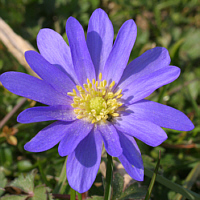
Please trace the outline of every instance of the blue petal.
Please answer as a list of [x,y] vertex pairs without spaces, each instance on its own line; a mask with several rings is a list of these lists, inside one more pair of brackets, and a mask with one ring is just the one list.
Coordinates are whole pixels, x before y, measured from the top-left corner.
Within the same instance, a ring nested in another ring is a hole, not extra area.
[[81,193],[88,191],[92,185],[96,177],[96,175],[98,171],[101,159],[102,143],[102,139],[99,132],[97,131],[91,131],[89,135],[83,140],[81,141],[73,153],[72,153],[68,156],[67,165],[67,175],[68,181],[71,187],[75,190]]
[[119,86],[120,88],[124,88],[137,79],[152,73],[164,67],[168,67],[170,63],[170,57],[167,49],[166,49],[162,47],[156,47],[147,51],[137,58],[132,61],[126,68],[120,81]]
[[116,85],[117,85],[119,81],[128,62],[130,54],[136,38],[137,32],[137,28],[135,22],[132,20],[127,20],[122,26],[119,31],[113,47],[111,52],[106,62],[103,74],[103,79],[105,79],[110,83],[111,81],[115,81]]
[[41,54],[46,60],[52,64],[54,64],[63,68],[65,72],[70,75],[72,79],[76,82],[77,77],[76,76],[72,62],[71,54],[69,46],[66,43],[60,34],[59,34],[53,30],[46,28],[40,30],[37,36],[37,45],[39,50]]
[[77,75],[79,81],[81,85],[85,83],[87,83],[87,78],[91,81],[94,77],[95,79],[95,71],[87,46],[85,39],[84,31],[82,27],[78,21],[74,18],[73,17],[69,17],[66,24],[66,31],[68,38],[71,51],[72,59],[75,71]]
[[180,70],[178,67],[172,66],[168,66],[170,67],[163,68],[154,72],[150,74],[139,78],[134,81],[130,84],[124,88],[121,87],[123,96],[122,99],[123,101],[124,99],[125,104],[131,104],[140,100],[148,96],[152,93],[158,88],[162,86],[172,82],[176,79],[177,79],[180,74]]
[[68,76],[68,75],[63,72],[54,65],[51,64],[47,61],[38,53],[34,51],[28,51],[26,52],[25,53],[25,57],[27,62],[30,66],[43,80],[47,82],[58,91],[61,93],[64,93],[62,94],[67,95],[67,93],[72,91],[75,87],[75,85],[72,81]]
[[64,156],[68,155],[74,151],[77,146],[90,132],[94,125],[91,123],[86,122],[88,121],[82,120],[76,120],[76,121],[72,123],[68,126],[68,131],[67,129],[65,137],[61,140],[61,141],[58,148],[58,153],[59,151],[60,156]]
[[24,73],[18,72],[6,72],[0,76],[0,80],[2,83],[4,87],[13,93],[33,100],[37,101],[44,104],[51,105],[68,105],[72,102],[68,97],[63,95],[55,90],[53,87],[44,81]]
[[126,135],[118,131],[119,136],[121,145],[123,150],[123,154],[118,157],[120,161],[129,175],[134,179],[138,181],[143,181],[144,177],[144,170],[143,163],[140,151],[133,137]]
[[96,73],[96,77],[98,77],[98,74],[103,72],[104,66],[107,59],[111,51],[113,43],[114,33],[112,24],[107,15],[103,10],[99,8],[94,11],[89,21],[88,27],[87,38],[87,44],[95,69]]
[[107,124],[102,124],[98,125],[98,129],[101,133],[104,143],[105,148],[109,155],[116,157],[122,154],[122,149],[119,141],[119,137],[115,128],[110,122],[105,123]]
[[124,112],[124,116],[119,117],[115,124],[113,125],[117,128],[116,129],[124,133],[134,137],[142,141],[148,145],[152,146],[154,147],[159,145],[168,138],[167,137],[167,136],[163,129],[149,121],[144,121],[136,119],[132,113],[131,114]]
[[154,102],[146,100],[142,100],[140,101],[128,106],[127,109],[128,111],[132,112],[135,117],[141,120],[146,121],[146,120],[165,128],[176,129],[174,130],[184,131],[188,131],[193,130],[194,126],[188,117],[183,113],[171,107]]
[[34,137],[27,143],[25,144],[24,149],[31,152],[40,152],[45,151],[53,147],[64,137],[68,127],[68,124],[71,122],[65,122],[57,121],[59,122],[54,122],[54,123],[48,126],[43,129]]
[[51,106],[41,107],[43,106],[37,107],[29,108],[25,110],[18,115],[17,121],[21,123],[29,123],[54,120],[68,121],[72,121],[76,119],[76,117],[71,106],[72,105],[64,106],[58,105],[56,106]]

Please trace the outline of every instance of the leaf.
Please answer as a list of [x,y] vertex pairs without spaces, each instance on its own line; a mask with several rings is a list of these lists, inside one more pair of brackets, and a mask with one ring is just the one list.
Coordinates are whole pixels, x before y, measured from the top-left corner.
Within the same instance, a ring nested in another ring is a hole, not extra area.
[[7,195],[3,197],[2,196],[1,200],[26,200],[28,196],[29,195]]
[[34,192],[34,196],[31,198],[29,199],[32,200],[47,200],[47,194],[46,187],[44,186],[39,186],[35,188]]
[[19,175],[19,177],[12,182],[9,186],[10,187],[21,189],[23,191],[27,193],[32,193],[34,189],[34,177],[36,173],[36,170],[34,170],[30,173],[26,175],[28,176],[24,177],[23,174]]
[[128,187],[122,194],[118,199],[119,200],[123,200],[132,199],[136,200],[137,199],[144,199],[145,195],[147,191],[147,188],[145,187],[139,187],[138,183],[136,181],[135,183]]
[[124,183],[124,179],[123,176],[122,176],[118,173],[117,172],[114,176],[113,181],[113,192],[112,199],[115,200],[119,198],[121,196],[123,188]]
[[3,170],[4,169],[0,168],[0,197],[4,192],[3,188],[5,187],[7,183],[7,178],[6,180],[5,176],[3,172]]
[[[170,189],[181,194],[185,197],[189,199],[189,200],[193,200],[200,199],[200,195],[183,187],[182,186],[175,183],[162,176],[161,176],[158,174],[157,173],[156,181],[161,184]],[[153,172],[150,170],[146,168],[145,168],[144,172],[146,176],[151,177],[153,176]]]
[[87,200],[104,200],[104,197],[98,196],[92,196],[91,198],[87,198]]
[[152,192],[155,181],[158,171],[161,157],[161,151],[159,151],[159,156],[156,167],[154,171],[154,173],[151,180],[147,193],[145,197],[145,200],[149,200]]
[[199,58],[200,46],[199,44],[200,40],[200,30],[196,30],[198,29],[191,28],[188,32],[184,43],[181,47],[181,52],[180,52],[183,59],[185,60],[189,58],[189,59],[194,60],[198,58]]

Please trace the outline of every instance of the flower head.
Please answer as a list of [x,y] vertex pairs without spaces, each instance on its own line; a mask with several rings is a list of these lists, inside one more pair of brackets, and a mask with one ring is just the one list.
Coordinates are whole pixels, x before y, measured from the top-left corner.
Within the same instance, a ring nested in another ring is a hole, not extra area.
[[127,65],[132,48],[136,38],[136,26],[133,20],[126,21],[119,30],[116,40],[113,45],[113,27],[106,13],[100,9],[96,9],[92,15],[89,22],[86,41],[82,26],[75,18],[71,17],[67,20],[66,31],[69,42],[69,47],[59,34],[50,29],[42,29],[37,36],[37,43],[40,54],[34,51],[27,51],[25,55],[26,61],[35,72],[39,75],[41,79],[19,72],[7,72],[1,75],[0,80],[7,89],[14,93],[47,105],[27,109],[18,115],[18,122],[27,123],[54,120],[58,120],[43,129],[29,142],[25,146],[25,150],[33,152],[39,152],[47,150],[59,143],[58,150],[61,156],[68,156],[67,165],[67,176],[70,186],[81,193],[87,191],[91,186],[95,179],[101,160],[102,142],[108,154],[119,159],[130,176],[135,180],[142,181],[144,174],[143,164],[140,151],[133,137],[138,139],[151,146],[158,146],[168,137],[161,127],[185,131],[192,130],[194,126],[186,115],[173,108],[150,101],[144,99],[158,88],[175,80],[180,75],[180,68],[170,65],[170,58],[168,52],[165,48],[157,47],[147,51]]

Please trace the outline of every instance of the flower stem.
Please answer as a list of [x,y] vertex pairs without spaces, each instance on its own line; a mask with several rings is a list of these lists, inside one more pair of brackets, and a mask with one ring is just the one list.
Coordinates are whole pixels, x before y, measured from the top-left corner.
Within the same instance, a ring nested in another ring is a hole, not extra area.
[[76,200],[76,191],[75,190],[71,188],[70,191],[70,200]]
[[112,158],[107,152],[107,159],[106,174],[105,187],[105,191],[104,200],[110,200],[111,192],[112,179],[113,175],[113,163]]
[[63,188],[66,183],[66,178],[67,180],[66,173],[66,168],[67,156],[64,163],[64,164],[62,168],[58,182],[54,190],[53,189],[53,193],[57,193],[62,194],[61,192]]
[[82,200],[82,194],[77,192],[78,194],[78,200]]

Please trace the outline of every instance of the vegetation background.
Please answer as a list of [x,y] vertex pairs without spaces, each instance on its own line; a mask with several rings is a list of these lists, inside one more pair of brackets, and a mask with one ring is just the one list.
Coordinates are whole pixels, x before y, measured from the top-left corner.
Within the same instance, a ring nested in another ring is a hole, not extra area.
[[[36,42],[36,38],[37,34],[41,28],[51,28],[61,34],[67,42],[67,38],[65,32],[65,24],[68,17],[72,16],[78,19],[83,26],[86,33],[89,18],[94,10],[100,7],[106,11],[113,24],[115,32],[115,38],[121,25],[128,19],[134,19],[138,28],[137,38],[130,57],[130,61],[137,57],[147,50],[157,46],[162,46],[168,48],[171,58],[171,65],[175,65],[181,68],[181,75],[177,80],[167,86],[165,86],[154,92],[149,99],[171,106],[185,113],[193,122],[195,126],[195,130],[188,132],[183,132],[170,130],[166,130],[169,138],[161,146],[154,148],[150,147],[138,141],[146,169],[144,182],[140,183],[133,183],[122,193],[124,185],[123,177],[118,173],[119,171],[116,166],[115,171],[113,194],[113,199],[143,199],[150,181],[150,177],[147,169],[154,170],[158,157],[159,149],[161,152],[161,157],[159,174],[170,180],[170,184],[164,180],[155,183],[151,199],[160,200],[168,200],[166,199],[178,200],[185,199],[183,196],[177,193],[172,189],[168,189],[176,183],[197,193],[200,195],[200,110],[198,105],[200,102],[200,1],[194,0],[101,0],[0,0],[0,17],[7,22],[16,33],[29,42],[37,49]],[[60,186],[58,181],[65,158],[60,157],[57,151],[57,146],[50,150],[40,153],[31,153],[24,150],[23,146],[40,130],[48,124],[48,122],[35,123],[31,124],[18,124],[16,120],[18,114],[26,108],[40,104],[30,100],[27,100],[0,129],[0,195],[2,200],[49,199],[55,198],[62,199],[56,193],[65,194],[65,199],[69,199],[69,187],[66,180],[64,185]],[[0,41],[0,74],[7,71],[17,71],[28,73],[26,69],[20,64]],[[13,110],[14,106],[19,105],[23,98],[13,94],[0,85],[0,118],[1,120]],[[85,196],[103,196],[102,175],[100,169],[95,183],[90,190]],[[106,160],[103,155],[102,161]],[[36,195],[33,198],[32,192]],[[19,175],[23,173],[26,176]],[[92,199],[101,199],[96,197]],[[24,181],[25,185],[21,184]]]

